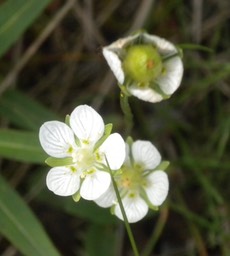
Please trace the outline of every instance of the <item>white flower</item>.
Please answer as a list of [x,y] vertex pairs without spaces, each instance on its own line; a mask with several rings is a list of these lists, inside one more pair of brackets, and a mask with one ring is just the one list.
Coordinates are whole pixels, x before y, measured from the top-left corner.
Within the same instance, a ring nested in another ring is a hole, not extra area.
[[[114,176],[122,201],[128,220],[131,223],[137,222],[146,216],[149,207],[154,209],[161,205],[167,197],[169,186],[168,176],[164,171],[157,168],[161,162],[161,158],[160,154],[153,144],[147,141],[138,140],[132,143],[130,150],[128,144],[126,147],[126,158],[120,173]],[[114,207],[114,214],[123,221],[123,218],[120,207],[117,201],[115,192],[111,184],[107,191],[95,201],[100,207]]]
[[178,49],[170,42],[164,39],[154,35],[150,35],[146,33],[141,33],[135,35],[120,39],[109,45],[103,48],[103,54],[107,62],[121,86],[125,86],[126,91],[130,94],[142,100],[155,103],[170,97],[178,88],[181,82],[183,74],[183,64]]
[[105,137],[105,126],[102,118],[92,107],[85,105],[80,105],[74,109],[69,118],[69,126],[65,123],[57,121],[50,121],[43,124],[40,129],[39,134],[40,143],[47,154],[51,156],[55,164],[48,173],[46,181],[48,188],[56,194],[62,196],[69,196],[80,192],[80,196],[88,200],[93,200],[97,198],[107,190],[111,182],[110,174],[104,168],[107,160],[111,169],[116,170],[120,168],[123,163],[125,156],[125,144],[122,138],[118,133],[108,134]]

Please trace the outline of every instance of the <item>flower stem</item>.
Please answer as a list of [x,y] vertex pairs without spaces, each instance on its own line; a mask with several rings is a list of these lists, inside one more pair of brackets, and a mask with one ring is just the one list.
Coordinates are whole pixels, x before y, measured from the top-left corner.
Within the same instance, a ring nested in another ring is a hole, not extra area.
[[120,97],[120,102],[121,108],[125,116],[126,127],[127,127],[126,133],[128,136],[131,132],[133,125],[133,115],[128,101],[128,97],[127,94],[122,91],[121,90]]
[[117,185],[114,179],[111,168],[110,167],[106,157],[105,156],[106,161],[111,177],[112,182],[116,195],[121,211],[124,221],[127,233],[133,250],[133,252],[135,256],[139,256],[139,254],[134,237],[130,226],[126,215],[122,201],[118,190]]
[[166,221],[168,217],[168,207],[166,207],[161,210],[159,220],[158,218],[157,224],[148,242],[141,255],[144,256],[149,256],[152,252],[162,232],[165,225]]

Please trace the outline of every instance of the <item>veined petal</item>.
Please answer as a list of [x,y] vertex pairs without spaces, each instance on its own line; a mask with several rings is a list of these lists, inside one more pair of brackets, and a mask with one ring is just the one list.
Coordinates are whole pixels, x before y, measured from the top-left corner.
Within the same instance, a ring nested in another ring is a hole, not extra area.
[[122,68],[122,64],[120,59],[119,58],[117,54],[110,50],[106,47],[104,47],[102,52],[108,64],[115,76],[119,83],[122,84],[124,83],[124,72]]
[[53,191],[56,195],[63,196],[68,196],[72,195],[78,191],[80,184],[80,177],[76,170],[74,171],[67,167],[62,166],[64,167],[55,167],[50,170],[47,175],[46,179],[46,183],[49,190]]
[[114,190],[113,187],[112,182],[109,187],[99,198],[95,200],[95,203],[101,207],[106,208],[111,207],[114,203],[116,199],[116,195]]
[[162,95],[161,95],[155,91],[151,88],[140,88],[136,86],[130,86],[128,89],[131,94],[136,97],[142,100],[153,103],[162,101],[163,99]]
[[73,130],[75,134],[81,141],[94,144],[96,142],[100,139],[104,132],[104,123],[102,117],[91,107],[87,105],[81,105],[77,107],[76,107],[70,116],[70,125]]
[[48,121],[50,122],[45,122],[40,128],[39,134],[39,138],[41,145],[46,153],[53,157],[60,158],[71,156],[71,152],[70,148],[75,148],[76,146],[74,138],[74,134],[70,127],[68,126],[64,123],[57,121]]
[[[148,211],[148,206],[144,200],[138,195],[135,195],[135,196],[131,194],[132,195],[128,195],[123,198],[122,201],[127,218],[129,223],[134,223],[144,218],[146,215]],[[123,220],[123,218],[119,204],[116,204],[115,209],[115,215],[122,220]]]
[[147,176],[148,185],[147,186],[145,189],[147,195],[151,203],[155,206],[159,206],[163,203],[166,198],[168,194],[169,187],[169,183],[167,174],[163,171],[159,170],[157,170]]
[[125,157],[125,143],[123,139],[120,134],[116,133],[112,133],[99,148],[99,152],[104,153],[106,157],[110,167],[112,170],[116,170],[120,168],[124,161]]
[[156,79],[156,83],[160,86],[161,89],[165,94],[170,95],[176,91],[176,90],[179,86],[181,82],[183,74],[183,65],[182,61],[180,57],[176,56],[177,57],[173,57],[164,62],[164,72]]
[[155,168],[159,165],[161,160],[161,156],[159,152],[156,148],[151,142],[147,141],[136,140],[132,145],[132,153],[134,161],[134,162],[140,164],[145,169],[150,170]]
[[87,200],[95,200],[101,196],[108,188],[110,186],[111,180],[110,174],[103,171],[95,171],[95,172],[91,174],[87,174],[83,182],[82,183],[80,191],[80,195],[83,196],[81,197]]
[[155,35],[151,35],[146,33],[143,34],[144,40],[144,41],[150,43],[154,44],[157,48],[160,54],[164,56],[164,55],[173,54],[177,52],[178,51],[174,45],[170,42],[166,40],[165,39]]

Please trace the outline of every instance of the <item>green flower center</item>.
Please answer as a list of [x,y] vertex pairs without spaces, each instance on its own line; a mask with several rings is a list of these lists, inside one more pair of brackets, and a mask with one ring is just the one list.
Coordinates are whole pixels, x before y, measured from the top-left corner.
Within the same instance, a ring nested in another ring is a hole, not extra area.
[[[102,158],[98,152],[93,152],[92,148],[90,147],[86,147],[79,149],[77,152],[73,153],[72,158],[73,156],[73,161],[77,164],[77,168],[83,171],[87,171],[88,170],[93,168],[97,162],[101,162],[102,160]],[[90,172],[89,173],[90,175]]]
[[126,191],[136,191],[145,184],[145,179],[142,174],[143,174],[143,171],[141,167],[137,165],[133,167],[125,166],[124,165],[121,169],[121,174],[118,178],[117,180],[118,184],[118,187]]
[[123,61],[123,68],[126,74],[133,80],[139,83],[141,87],[142,86],[145,85],[153,80],[158,77],[162,70],[162,62],[161,57],[156,49],[152,45],[144,44],[142,45],[133,45],[128,48],[127,51],[126,55]]

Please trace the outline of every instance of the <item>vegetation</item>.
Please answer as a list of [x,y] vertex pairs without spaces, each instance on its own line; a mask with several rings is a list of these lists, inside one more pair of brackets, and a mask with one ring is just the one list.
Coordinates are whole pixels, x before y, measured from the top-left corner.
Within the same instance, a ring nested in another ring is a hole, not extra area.
[[102,47],[120,38],[140,29],[167,39],[183,49],[184,75],[181,86],[170,99],[155,104],[144,102],[132,97],[130,103],[134,118],[134,127],[130,133],[134,139],[149,140],[156,145],[164,159],[171,162],[167,170],[170,182],[170,190],[167,200],[158,212],[151,211],[145,219],[131,226],[140,255],[194,256],[230,255],[230,189],[229,185],[230,171],[230,100],[229,27],[228,23],[230,6],[229,2],[224,0],[201,1],[163,0],[129,0],[125,1],[61,0],[6,0],[0,2],[0,157],[0,252],[2,256],[19,255],[39,256],[74,255],[107,256],[132,255],[132,250],[123,223],[110,214],[109,210],[100,208],[92,202],[82,201],[75,203],[71,197],[58,197],[48,190],[45,184],[45,179],[48,169],[45,163],[46,156],[39,143],[38,131],[43,122],[50,120],[62,120],[78,105],[87,104],[95,108],[103,117],[107,123],[114,123],[114,129],[126,137],[125,124],[119,101],[119,88],[102,54]]

